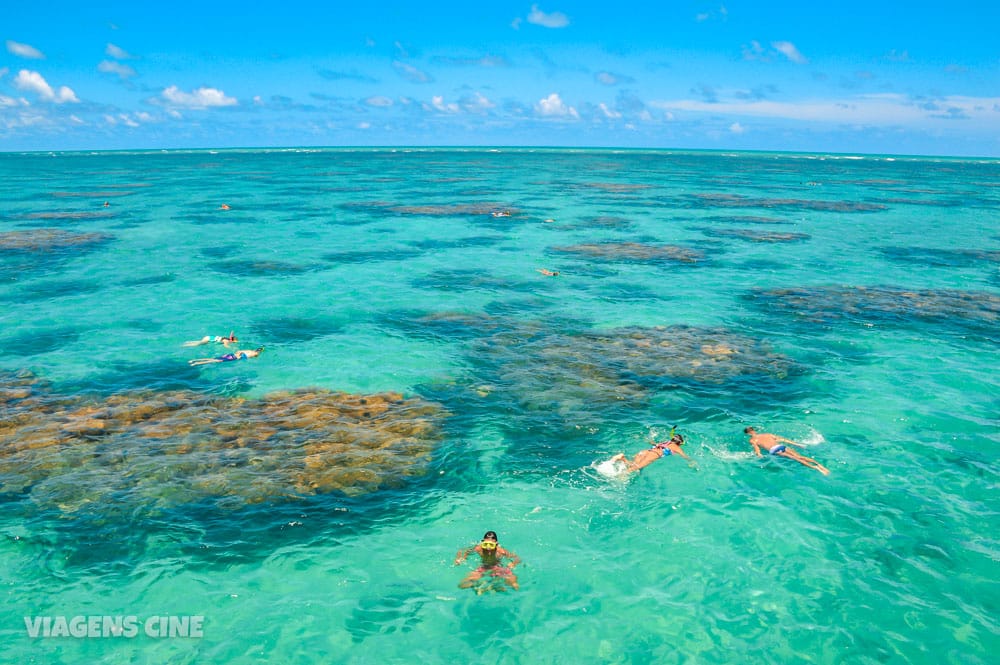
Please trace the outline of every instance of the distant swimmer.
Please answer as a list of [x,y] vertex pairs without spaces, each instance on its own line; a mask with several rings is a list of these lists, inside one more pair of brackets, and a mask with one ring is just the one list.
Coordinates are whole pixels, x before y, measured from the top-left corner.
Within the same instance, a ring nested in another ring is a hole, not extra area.
[[503,209],[505,210],[495,210],[490,213],[495,218],[508,217],[512,216],[510,210]]
[[[487,530],[479,544],[457,551],[454,565],[459,565],[465,561],[470,554],[475,553],[481,557],[481,564],[458,584],[460,588],[469,588],[475,585],[486,573],[492,578],[498,578],[515,590],[519,589],[518,581],[513,572],[514,567],[521,563],[521,559],[514,553],[500,546],[496,532]],[[509,560],[509,564],[504,564],[504,559]]]
[[190,360],[188,365],[197,366],[207,364],[228,362],[235,361],[257,357],[264,349],[263,345],[253,350],[236,350],[235,352],[212,358],[205,358]]
[[103,204],[103,208],[104,206],[105,208],[110,207],[110,203],[109,201],[105,201]]
[[560,273],[557,271],[552,271],[544,268],[540,268],[536,270],[543,275],[548,276],[558,276]]
[[221,210],[229,210],[231,209],[229,205],[224,203],[220,207]]
[[758,457],[762,456],[762,447],[770,455],[789,458],[829,476],[829,470],[814,459],[804,456],[788,447],[792,445],[802,445],[783,437],[767,433],[759,433],[752,427],[746,427],[743,432],[750,436],[750,443]]
[[186,347],[193,347],[211,343],[213,342],[222,344],[226,347],[239,341],[232,330],[228,336],[205,336],[199,340],[187,341],[182,345]]
[[669,440],[652,444],[651,448],[639,452],[630,461],[623,453],[613,456],[610,461],[615,463],[619,472],[636,473],[647,466],[664,457],[676,454],[694,464],[693,460],[682,451],[681,447],[686,442],[681,434],[672,434]]

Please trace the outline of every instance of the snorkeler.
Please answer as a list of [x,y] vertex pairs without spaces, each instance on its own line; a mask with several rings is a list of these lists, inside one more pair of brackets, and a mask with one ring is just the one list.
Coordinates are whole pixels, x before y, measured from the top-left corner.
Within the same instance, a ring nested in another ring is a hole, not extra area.
[[761,449],[766,449],[769,455],[786,457],[794,460],[825,475],[829,475],[829,470],[817,461],[811,458],[802,455],[787,446],[794,445],[802,445],[783,437],[767,433],[759,433],[752,427],[746,427],[743,432],[750,436],[750,443],[758,457],[762,456]]
[[[459,584],[459,588],[470,588],[488,572],[491,577],[500,578],[509,586],[516,590],[520,589],[512,568],[521,563],[521,559],[514,553],[499,546],[497,534],[493,531],[487,531],[484,535],[481,542],[471,547],[459,550],[455,559],[455,565],[460,565],[473,551],[481,556],[481,565],[464,578]],[[509,565],[502,564],[504,559],[510,559]]]
[[257,357],[265,348],[262,346],[252,350],[238,350],[232,353],[225,354],[221,356],[212,358],[205,358],[190,360],[188,365],[195,366],[206,364],[228,362]]
[[672,428],[670,440],[654,443],[651,447],[636,454],[632,460],[628,460],[624,453],[613,456],[610,461],[617,462],[624,466],[623,472],[637,472],[661,458],[669,455],[676,454],[688,460],[692,466],[694,461],[682,451],[681,447],[685,442],[682,435],[673,433]]
[[228,336],[205,336],[199,340],[189,341],[185,342],[183,346],[188,347],[199,346],[213,342],[220,343],[227,347],[232,343],[239,342],[233,331],[232,330]]

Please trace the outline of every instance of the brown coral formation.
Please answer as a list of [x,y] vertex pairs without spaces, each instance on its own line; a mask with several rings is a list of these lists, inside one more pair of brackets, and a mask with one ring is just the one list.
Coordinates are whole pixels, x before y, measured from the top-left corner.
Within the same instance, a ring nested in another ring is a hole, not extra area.
[[630,327],[571,334],[529,322],[482,338],[475,347],[474,356],[489,360],[496,372],[495,381],[486,394],[508,389],[526,411],[546,410],[580,422],[592,417],[599,419],[602,408],[615,408],[644,399],[657,389],[682,383],[688,385],[718,385],[748,376],[783,380],[795,372],[795,362],[773,351],[760,341],[724,329],[687,326]]
[[5,250],[23,252],[47,252],[74,246],[87,246],[105,242],[111,239],[109,235],[98,233],[76,233],[58,229],[41,228],[30,230],[20,231],[0,232],[0,251]]
[[982,292],[942,289],[927,289],[911,290],[888,287],[819,286],[752,291],[749,298],[771,310],[794,312],[810,321],[819,322],[851,318],[901,320],[934,320],[952,322],[965,321],[993,326],[1000,318],[1000,296]]
[[281,392],[254,399],[220,397],[187,391],[123,393],[99,401],[61,396],[28,372],[0,376],[0,493],[29,493],[37,505],[70,513],[89,505],[124,505],[133,510],[152,510],[207,500],[231,506],[334,492],[353,496],[400,484],[408,477],[424,474],[438,438],[443,411],[437,404],[395,393],[360,395],[316,389]]
[[803,210],[838,212],[873,212],[889,209],[885,204],[845,201],[832,201],[793,199],[757,198],[728,194],[695,194],[694,197],[701,206],[732,208],[783,208]]
[[667,261],[685,263],[695,263],[704,259],[704,253],[697,250],[674,245],[651,245],[633,242],[586,243],[568,246],[561,246],[551,247],[552,251],[614,261],[635,261],[650,262]]

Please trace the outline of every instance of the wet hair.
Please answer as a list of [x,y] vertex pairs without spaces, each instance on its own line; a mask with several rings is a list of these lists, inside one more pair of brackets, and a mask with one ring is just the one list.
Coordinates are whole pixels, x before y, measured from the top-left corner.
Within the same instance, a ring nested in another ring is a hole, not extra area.
[[489,539],[494,540],[499,540],[495,531],[487,531],[484,535],[482,539],[485,540]]
[[679,434],[675,434],[671,437],[670,442],[680,445],[684,444],[685,441],[683,436]]
[[752,426],[749,426],[744,429],[744,433],[748,434],[752,431],[754,431],[754,429]]
[[263,351],[265,347],[263,346],[261,346],[257,348],[256,351],[259,352]]

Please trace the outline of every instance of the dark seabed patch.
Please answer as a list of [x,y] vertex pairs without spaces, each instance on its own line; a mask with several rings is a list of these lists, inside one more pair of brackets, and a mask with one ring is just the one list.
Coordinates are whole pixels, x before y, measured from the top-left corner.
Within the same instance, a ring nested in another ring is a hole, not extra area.
[[731,216],[723,215],[713,215],[701,219],[708,221],[722,223],[745,224],[756,224],[760,225],[781,224],[796,223],[792,220],[789,220],[771,217],[749,215],[745,216],[735,215]]
[[31,356],[50,352],[71,344],[77,341],[80,335],[80,329],[71,327],[60,327],[56,328],[39,328],[26,330],[22,329],[12,335],[0,338],[0,355]]
[[734,238],[756,243],[771,243],[796,242],[811,239],[810,234],[791,232],[765,231],[750,229],[739,229],[709,228],[703,227],[698,229],[709,237]]
[[626,218],[614,215],[598,215],[584,217],[574,221],[549,223],[546,227],[558,230],[577,230],[598,229],[628,231],[634,229],[635,223]]
[[170,273],[148,276],[144,277],[139,277],[123,280],[120,284],[131,287],[150,286],[174,282],[177,278],[176,274]]
[[263,344],[276,344],[305,342],[342,332],[344,328],[344,322],[324,317],[307,318],[293,317],[263,319],[253,322],[250,329],[254,339]]
[[34,280],[23,283],[21,287],[3,299],[8,301],[29,302],[76,296],[85,296],[101,291],[104,287],[101,283],[91,280]]
[[281,277],[302,274],[315,269],[314,267],[278,261],[262,260],[230,260],[210,263],[209,268],[220,273],[242,277]]
[[481,289],[491,291],[501,291],[505,290],[521,292],[530,292],[538,286],[536,282],[512,279],[498,276],[473,269],[447,269],[434,271],[411,281],[413,287],[419,289],[431,289],[451,291],[467,291]]
[[51,211],[27,213],[20,216],[21,219],[29,220],[60,221],[71,221],[86,220],[105,219],[114,217],[113,213],[103,210],[97,211]]
[[808,326],[844,321],[868,325],[875,324],[885,325],[919,323],[932,323],[946,333],[950,328],[961,334],[972,330],[983,334],[992,339],[996,337],[1000,320],[1000,296],[984,292],[943,289],[906,289],[884,286],[862,287],[838,286],[807,287],[753,290],[744,298],[769,313],[794,316],[796,321]]
[[878,203],[857,202],[849,201],[831,201],[796,199],[758,198],[729,194],[694,194],[690,198],[695,207],[709,208],[713,207],[734,208],[772,208],[796,210],[853,213],[876,212],[889,209],[886,205]]
[[409,260],[421,255],[422,251],[416,249],[402,248],[387,248],[382,249],[333,252],[323,254],[321,258],[332,263],[341,264],[358,264],[389,261],[400,261]]
[[881,248],[881,252],[887,258],[896,262],[949,267],[965,267],[980,263],[1000,263],[1000,250],[945,249],[895,246]]
[[463,238],[447,239],[427,239],[411,241],[407,244],[422,250],[442,250],[472,247],[492,247],[502,243],[507,239],[501,235],[485,235],[483,236],[472,236]]
[[214,259],[224,259],[239,253],[240,248],[232,245],[219,245],[221,246],[206,247],[199,250],[199,252],[203,257]]
[[658,263],[662,262],[694,264],[705,260],[705,254],[698,250],[675,245],[654,245],[632,242],[605,242],[603,243],[585,243],[568,246],[556,246],[549,248],[550,252],[575,255],[581,257],[611,261],[649,263]]

